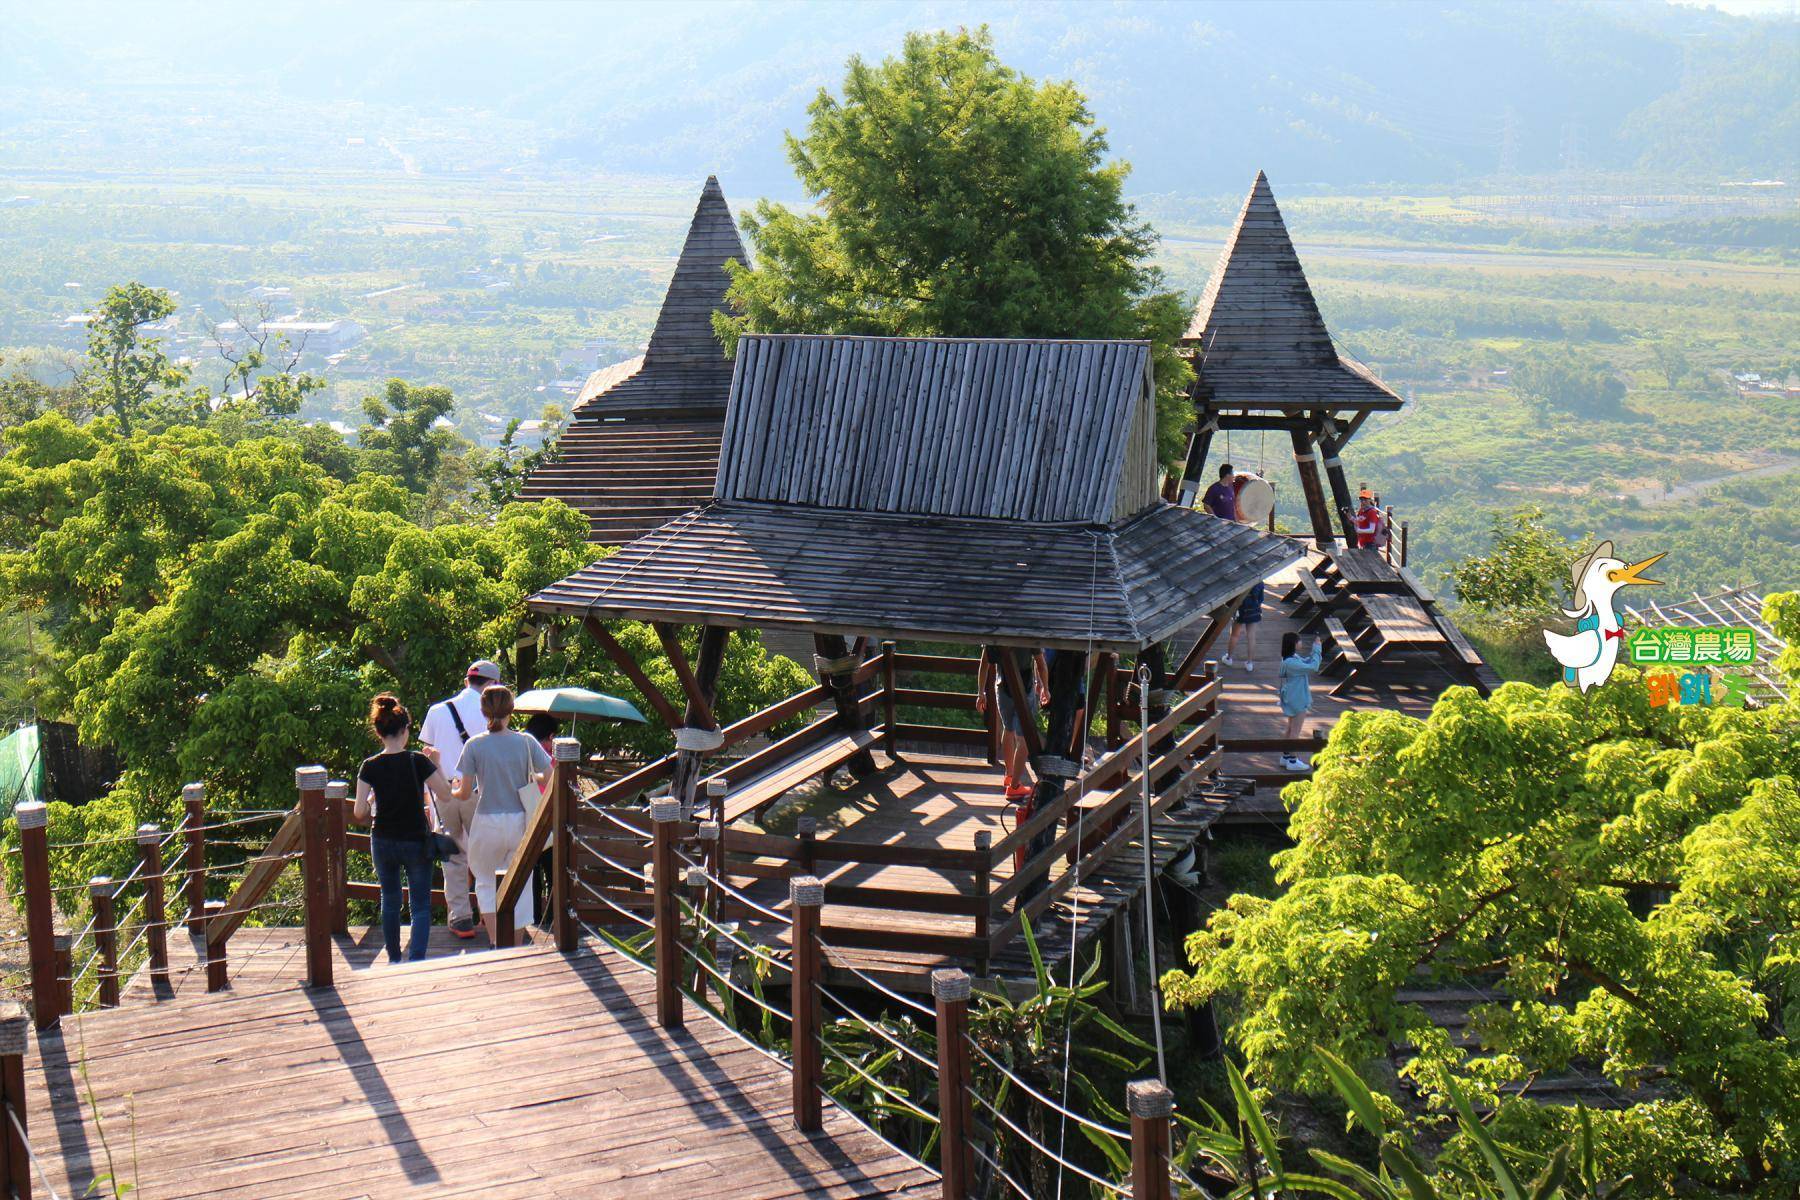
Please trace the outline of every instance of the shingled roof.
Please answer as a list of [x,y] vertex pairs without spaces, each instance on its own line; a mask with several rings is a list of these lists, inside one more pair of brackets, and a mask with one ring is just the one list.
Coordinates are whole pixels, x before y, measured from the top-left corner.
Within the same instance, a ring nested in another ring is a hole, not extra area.
[[1339,353],[1325,325],[1265,175],[1259,171],[1194,314],[1183,343],[1196,350],[1196,399],[1215,407],[1334,409],[1398,409],[1402,399],[1360,364]]
[[724,307],[728,280],[724,264],[729,260],[749,262],[716,176],[707,177],[645,354],[638,358],[596,371],[589,379],[574,410],[577,418],[619,414],[723,412],[731,381],[731,365],[711,328],[711,313]]
[[716,177],[707,178],[645,354],[595,371],[586,383],[570,424],[559,439],[556,458],[533,471],[520,490],[524,500],[559,498],[587,515],[594,543],[620,545],[691,509],[711,495],[732,369],[711,329],[711,314],[724,305],[727,260],[748,261]]
[[1154,439],[1154,388],[1144,343],[749,335],[740,342],[719,475],[710,501],[529,599],[535,611],[1031,646],[1134,650],[1162,639],[1300,557],[1297,543],[1159,500]]

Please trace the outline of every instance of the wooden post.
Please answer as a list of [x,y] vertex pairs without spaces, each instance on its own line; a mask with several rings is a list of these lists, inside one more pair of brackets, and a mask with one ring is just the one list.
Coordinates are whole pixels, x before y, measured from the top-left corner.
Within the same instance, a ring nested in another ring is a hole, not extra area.
[[167,980],[168,968],[165,885],[161,849],[162,829],[154,824],[139,825],[137,833],[145,892],[145,915],[149,973],[153,979]]
[[790,896],[793,919],[792,942],[792,1102],[796,1128],[804,1132],[817,1132],[822,1126],[821,1088],[822,1078],[819,990],[821,967],[818,931],[824,895],[823,883],[814,875],[800,875],[790,878]]
[[813,875],[816,871],[816,816],[804,815],[796,818],[796,837],[799,844],[795,857],[798,875]]
[[553,744],[555,771],[551,793],[546,802],[556,805],[552,818],[552,874],[549,900],[553,913],[552,928],[558,950],[565,954],[574,952],[577,945],[577,929],[572,900],[573,843],[572,834],[576,769],[581,757],[581,743],[575,738],[557,738]]
[[187,910],[186,924],[190,935],[204,935],[206,890],[205,841],[206,808],[204,784],[197,782],[185,784],[182,792],[185,811],[184,852],[184,881]]
[[674,798],[653,799],[651,806],[653,829],[652,861],[654,953],[656,976],[656,1005],[658,1024],[667,1029],[683,1028],[685,1020],[680,984],[679,910],[678,901],[679,874],[677,868],[675,827],[682,815],[681,805]]
[[337,934],[348,935],[347,884],[347,812],[349,789],[347,781],[333,780],[326,784],[327,881],[331,930]]
[[[496,932],[493,949],[518,945],[518,932],[515,926],[516,905],[497,905],[494,913]],[[504,891],[507,872],[505,868],[500,868],[495,873],[496,896]]]
[[[852,681],[860,661],[843,636],[834,634],[815,634],[815,670],[821,684],[834,690],[835,725],[846,733],[867,730],[868,718]],[[876,770],[874,759],[866,748],[847,759],[845,766],[856,779],[865,778]]]
[[327,988],[333,986],[333,954],[329,880],[330,856],[328,824],[327,773],[323,766],[298,767],[295,776],[301,810],[303,889],[305,919],[306,981],[308,987]]
[[1409,536],[1409,522],[1402,521],[1400,539],[1400,565],[1406,568],[1409,564],[1408,548]]
[[1171,1175],[1168,1162],[1173,1093],[1159,1081],[1152,1079],[1133,1082],[1127,1085],[1127,1109],[1130,1115],[1131,1149],[1131,1200],[1171,1200]]
[[881,642],[883,663],[882,668],[883,686],[884,722],[883,747],[890,759],[897,757],[896,710],[896,670],[895,666],[896,644],[892,639]]
[[[226,939],[222,938],[215,942],[209,938],[206,943],[207,992],[211,993],[225,990],[229,984],[229,968]],[[203,901],[202,918],[204,923],[209,924],[216,917],[222,914],[225,907],[225,900],[210,900]]]
[[974,833],[973,849],[982,857],[974,872],[973,887],[974,896],[981,902],[974,920],[974,935],[982,945],[977,956],[977,968],[985,976],[988,969],[988,944],[991,934],[992,905],[991,901],[992,885],[992,832],[984,829]]
[[931,972],[930,982],[936,1010],[937,1063],[939,1092],[940,1136],[939,1145],[943,1200],[967,1200],[970,1183],[970,1154],[968,1136],[971,1103],[968,1092],[969,1064],[966,1035],[967,1012],[972,990],[970,977],[959,969],[938,969]]
[[55,914],[48,857],[47,824],[47,805],[37,801],[20,803],[16,808],[26,909],[27,934],[32,983],[32,1000],[36,1029],[47,1029],[57,1024],[61,1011],[57,998],[62,990],[54,960]]
[[59,929],[52,938],[52,959],[55,970],[55,988],[52,996],[48,1024],[55,1025],[61,1017],[73,1015],[73,938],[67,931]]
[[33,1169],[23,1132],[29,1127],[24,1064],[24,1057],[27,1047],[27,1020],[24,1008],[15,1002],[0,1003],[0,1106],[11,1113],[10,1119],[0,1112],[6,1128],[0,1131],[0,1182],[6,1186],[6,1195],[17,1200],[30,1200],[32,1195]]
[[1316,543],[1322,549],[1336,544],[1317,468],[1317,455],[1308,432],[1296,427],[1291,432],[1294,458]]
[[729,780],[715,777],[707,782],[708,810],[711,819],[701,824],[700,835],[703,841],[703,860],[709,875],[703,909],[709,918],[716,921],[720,919],[723,897],[718,883],[727,877],[727,852],[724,839],[725,800],[730,788]]
[[115,894],[114,884],[110,876],[96,876],[89,883],[90,902],[93,913],[93,934],[98,960],[98,997],[100,1006],[104,1008],[118,1007],[120,1000]]

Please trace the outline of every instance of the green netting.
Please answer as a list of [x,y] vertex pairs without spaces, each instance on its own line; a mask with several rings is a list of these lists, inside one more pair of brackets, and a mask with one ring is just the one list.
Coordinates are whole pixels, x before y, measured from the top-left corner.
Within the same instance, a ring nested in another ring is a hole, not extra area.
[[20,728],[0,739],[0,818],[11,817],[18,803],[28,800],[42,799],[44,773],[37,725],[29,725]]

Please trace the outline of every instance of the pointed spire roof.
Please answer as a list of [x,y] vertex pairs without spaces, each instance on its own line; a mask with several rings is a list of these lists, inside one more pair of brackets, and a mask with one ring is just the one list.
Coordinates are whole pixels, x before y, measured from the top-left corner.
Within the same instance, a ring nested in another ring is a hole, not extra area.
[[1398,408],[1401,400],[1360,365],[1340,355],[1324,323],[1265,174],[1259,170],[1194,314],[1183,343],[1195,349],[1200,397],[1219,405],[1255,407]]
[[729,280],[724,267],[727,260],[749,261],[716,175],[707,177],[644,356],[594,372],[574,410],[577,417],[706,411],[721,416],[728,398],[732,368],[711,328],[712,312],[723,308]]

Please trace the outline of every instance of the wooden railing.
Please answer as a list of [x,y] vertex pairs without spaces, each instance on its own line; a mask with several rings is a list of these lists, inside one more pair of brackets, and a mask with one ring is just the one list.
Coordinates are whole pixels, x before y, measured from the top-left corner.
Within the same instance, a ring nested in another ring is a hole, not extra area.
[[[836,769],[861,745],[878,743],[894,754],[915,743],[990,742],[988,730],[904,720],[909,706],[976,713],[975,692],[905,686],[917,672],[975,677],[976,659],[897,652],[890,642],[857,670],[857,686],[878,678],[881,685],[861,700],[883,718],[862,736],[846,736],[835,714],[825,715],[705,778],[706,803],[690,815],[683,847],[703,860],[711,880],[703,900],[707,912],[755,926],[767,923],[767,914],[746,903],[745,893],[798,874],[855,875],[854,867],[909,867],[934,875],[942,886],[895,887],[827,881],[826,901],[839,908],[896,913],[894,924],[840,920],[824,923],[820,934],[832,948],[943,956],[982,970],[1018,938],[1024,925],[1135,843],[1142,830],[1143,741],[1149,744],[1153,820],[1213,776],[1219,764],[1220,686],[1213,664],[1203,666],[1200,682],[1151,723],[1146,739],[1124,737],[1124,703],[1132,674],[1108,661],[1088,703],[1105,712],[1109,750],[1063,789],[1059,797],[999,839],[978,831],[973,848],[889,844],[858,838],[854,827],[822,838],[804,816],[791,836],[744,828],[741,819],[760,814],[800,782]],[[654,863],[647,809],[632,806],[639,796],[669,780],[673,755],[602,787],[599,795],[566,802],[572,901],[580,917],[602,923],[609,905],[644,913],[651,910],[646,868]],[[728,747],[806,711],[826,689],[814,688],[726,729]],[[556,832],[548,805],[526,841],[539,847]],[[1005,869],[1036,842],[1041,847],[1008,876]],[[925,918],[902,928],[904,914]]]

